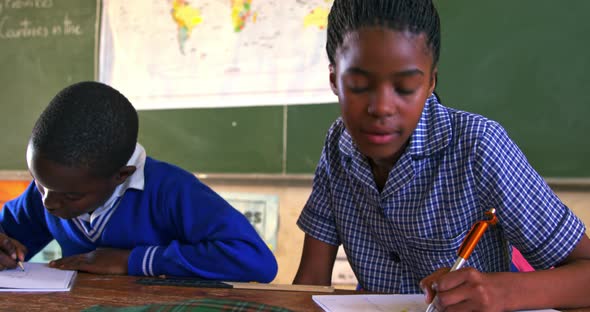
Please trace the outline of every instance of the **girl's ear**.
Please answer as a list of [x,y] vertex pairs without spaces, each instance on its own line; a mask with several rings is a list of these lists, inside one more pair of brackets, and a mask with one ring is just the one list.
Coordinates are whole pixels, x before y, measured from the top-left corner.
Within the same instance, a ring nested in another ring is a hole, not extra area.
[[336,82],[336,70],[334,65],[330,63],[329,68],[329,74],[330,86],[333,93],[337,96],[338,96],[338,88]]
[[432,71],[430,81],[431,79],[431,85],[429,90],[429,94],[432,94],[434,91],[436,87],[437,81],[438,68],[435,66]]
[[124,166],[119,169],[119,170],[115,175],[114,177],[116,185],[118,185],[126,181],[127,178],[135,172],[136,168],[135,166]]

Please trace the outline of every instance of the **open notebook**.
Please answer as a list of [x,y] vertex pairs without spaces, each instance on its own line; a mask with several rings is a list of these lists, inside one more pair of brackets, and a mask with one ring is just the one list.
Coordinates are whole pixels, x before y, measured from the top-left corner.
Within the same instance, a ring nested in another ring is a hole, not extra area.
[[64,291],[70,291],[76,276],[77,271],[65,270],[61,270],[48,267],[46,263],[36,263],[24,262],[25,272],[19,268],[0,271],[0,292],[34,292],[41,291],[45,292]]
[[[313,300],[326,312],[344,312],[381,311],[404,312],[422,312],[426,310],[427,305],[424,301],[424,295],[360,295],[316,295],[312,296]],[[555,310],[533,310],[535,311],[553,311],[558,312]]]

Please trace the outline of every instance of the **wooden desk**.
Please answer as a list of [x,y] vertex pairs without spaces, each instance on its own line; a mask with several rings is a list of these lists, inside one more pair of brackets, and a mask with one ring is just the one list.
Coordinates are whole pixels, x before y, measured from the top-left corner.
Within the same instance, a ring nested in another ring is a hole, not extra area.
[[[233,299],[261,303],[285,308],[295,311],[323,312],[314,302],[310,296],[318,294],[354,294],[354,291],[346,290],[337,290],[333,293],[325,293],[231,289],[164,286],[150,286],[134,283],[139,277],[123,276],[110,276],[79,273],[74,286],[70,292],[32,293],[0,293],[0,311],[79,311],[95,305],[101,305],[118,307],[147,305],[153,303],[173,302],[201,298]],[[588,312],[590,309],[572,309],[567,312]]]
[[[311,296],[317,294],[329,294],[325,293],[278,291],[271,291],[232,289],[163,286],[155,286],[143,285],[134,283],[139,277],[98,275],[83,273],[79,273],[71,292],[36,293],[0,293],[0,310],[5,311],[79,311],[97,304],[116,307],[146,305],[152,303],[170,302],[203,298],[232,299],[254,302],[283,307],[295,311],[323,311],[313,301]],[[355,292],[344,290],[336,290],[335,294],[351,294]]]

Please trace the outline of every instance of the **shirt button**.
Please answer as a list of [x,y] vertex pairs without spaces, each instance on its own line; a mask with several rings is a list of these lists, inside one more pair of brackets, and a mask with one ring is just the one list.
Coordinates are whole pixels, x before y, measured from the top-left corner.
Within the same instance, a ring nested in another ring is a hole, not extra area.
[[395,262],[395,263],[399,263],[401,260],[398,254],[394,252],[393,251],[390,255],[391,260]]

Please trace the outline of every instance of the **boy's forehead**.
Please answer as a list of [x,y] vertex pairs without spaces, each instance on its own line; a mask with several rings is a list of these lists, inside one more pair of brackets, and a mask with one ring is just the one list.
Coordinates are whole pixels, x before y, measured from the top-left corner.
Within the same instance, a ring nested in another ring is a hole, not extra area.
[[45,157],[33,148],[27,148],[27,164],[30,172],[34,179],[40,183],[45,187],[56,191],[67,192],[81,192],[88,188],[92,188],[94,184],[99,183],[100,179],[91,173],[88,168],[80,167],[73,167],[60,164]]

